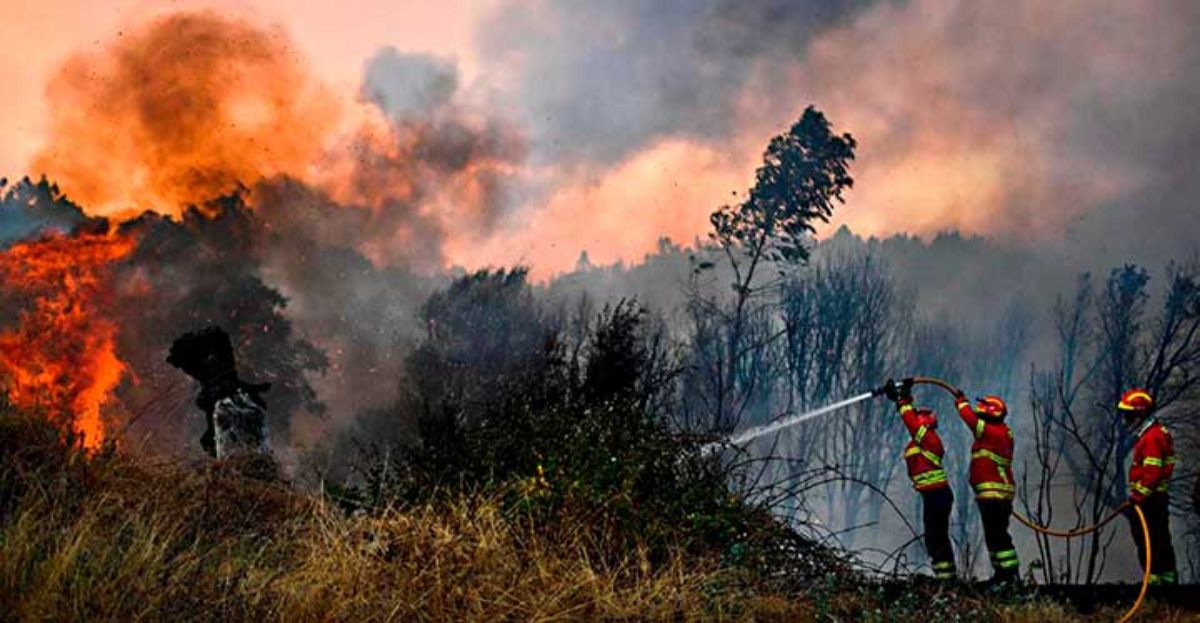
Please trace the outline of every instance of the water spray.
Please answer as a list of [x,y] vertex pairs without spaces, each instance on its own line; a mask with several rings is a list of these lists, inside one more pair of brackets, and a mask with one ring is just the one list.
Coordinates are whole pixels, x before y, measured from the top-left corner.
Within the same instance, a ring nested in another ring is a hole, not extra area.
[[[755,439],[814,418],[839,410],[870,399],[885,393],[887,385],[813,410],[780,419],[766,424],[750,428],[728,439],[726,443],[730,445],[739,446]],[[702,454],[708,454],[719,448],[723,444],[713,443],[705,446],[701,449]]]
[[[835,403],[799,414],[787,417],[762,425],[750,428],[728,439],[726,443],[730,445],[739,446],[758,438],[789,427],[885,394],[889,388],[910,388],[915,385],[926,384],[938,386],[953,394],[958,391],[943,380],[930,377],[911,377],[896,381],[889,379],[885,385]],[[712,443],[702,448],[702,454],[709,454],[720,447],[721,443]]]
[[729,439],[729,443],[735,445],[741,445],[754,439],[794,425],[858,403],[876,397],[877,393],[873,391],[864,393],[814,410],[784,418],[771,423],[750,428]]

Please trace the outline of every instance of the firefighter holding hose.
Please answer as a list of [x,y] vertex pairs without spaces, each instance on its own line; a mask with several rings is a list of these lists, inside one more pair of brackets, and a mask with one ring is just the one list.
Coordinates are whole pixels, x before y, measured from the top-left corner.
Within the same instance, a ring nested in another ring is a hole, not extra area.
[[990,395],[978,399],[973,407],[962,391],[956,389],[954,393],[957,411],[974,436],[969,471],[971,485],[974,491],[983,526],[985,542],[993,569],[992,583],[1005,583],[1017,581],[1019,573],[1019,559],[1009,531],[1009,522],[1012,512],[1015,489],[1012,465],[1014,442],[1012,430],[1006,422],[1007,410],[1005,401],[998,396]]
[[[1176,563],[1169,526],[1169,482],[1174,470],[1175,460],[1171,432],[1154,416],[1155,404],[1151,395],[1144,389],[1131,389],[1123,394],[1116,408],[1122,415],[1125,424],[1136,436],[1128,479],[1129,487],[1129,503],[1138,505],[1145,515],[1152,555],[1149,583],[1153,585],[1172,585],[1177,583]],[[1141,521],[1130,511],[1129,516],[1132,535],[1138,551],[1140,561],[1144,565],[1145,555]]]
[[933,411],[923,407],[914,407],[911,392],[912,380],[896,382],[889,380],[884,391],[887,397],[894,402],[910,437],[904,451],[904,457],[909,476],[915,489],[921,494],[923,508],[924,540],[936,579],[949,582],[957,578],[953,548],[949,532],[949,524],[953,502],[953,495],[942,466],[944,447],[936,430],[937,420]]

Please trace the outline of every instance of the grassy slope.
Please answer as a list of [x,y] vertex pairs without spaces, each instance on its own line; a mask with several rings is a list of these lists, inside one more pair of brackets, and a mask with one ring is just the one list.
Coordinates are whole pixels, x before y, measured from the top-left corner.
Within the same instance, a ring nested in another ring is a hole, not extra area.
[[4,525],[0,547],[0,610],[17,619],[76,618],[100,619],[161,618],[204,620],[391,620],[591,617],[663,616],[728,608],[725,597],[708,595],[700,589],[712,578],[712,563],[676,560],[652,570],[634,554],[612,566],[593,563],[584,554],[583,536],[551,539],[534,528],[506,520],[493,502],[481,498],[348,519],[316,500],[268,485],[241,480],[218,470],[194,475],[174,470],[123,470],[109,475],[82,499],[64,505],[53,496],[22,504]]
[[[604,546],[586,520],[565,519],[555,526],[536,526],[504,513],[493,498],[465,496],[451,502],[348,517],[316,498],[278,484],[246,479],[226,464],[199,469],[138,465],[119,457],[88,458],[61,448],[51,434],[0,415],[0,620],[251,620],[262,621],[485,620],[929,620],[932,612],[940,619],[1037,621],[1078,619],[1059,605],[1047,603],[1005,605],[975,596],[913,592],[897,600],[867,586],[830,585],[787,594],[720,567],[717,560],[675,558],[653,565],[636,549],[597,561],[594,554]],[[1144,620],[1186,620],[1182,614],[1152,608]],[[1113,620],[1115,612],[1096,613],[1093,620]]]

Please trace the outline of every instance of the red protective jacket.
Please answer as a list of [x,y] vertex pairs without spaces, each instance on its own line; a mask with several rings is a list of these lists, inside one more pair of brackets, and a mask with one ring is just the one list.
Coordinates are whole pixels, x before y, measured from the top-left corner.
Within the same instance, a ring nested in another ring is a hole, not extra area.
[[1174,470],[1175,461],[1172,436],[1165,426],[1153,418],[1149,418],[1138,431],[1138,435],[1133,447],[1133,460],[1129,473],[1129,481],[1130,499],[1136,503],[1141,503],[1148,497],[1156,494],[1167,495],[1169,482]]
[[1014,442],[1011,428],[1004,422],[984,418],[978,415],[966,399],[959,399],[956,405],[961,418],[971,430],[975,440],[971,448],[970,481],[978,499],[987,499],[1010,500],[1014,498],[1015,489],[1012,465]]
[[942,466],[942,461],[944,454],[944,447],[935,429],[936,419],[931,410],[913,408],[911,398],[898,404],[898,410],[911,438],[905,449],[904,456],[908,472],[916,491],[927,491],[949,486]]

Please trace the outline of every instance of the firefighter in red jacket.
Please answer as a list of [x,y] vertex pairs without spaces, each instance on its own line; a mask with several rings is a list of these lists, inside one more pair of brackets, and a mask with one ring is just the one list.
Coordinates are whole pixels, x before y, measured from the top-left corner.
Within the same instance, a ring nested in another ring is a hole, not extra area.
[[[1117,405],[1126,425],[1136,436],[1133,448],[1133,458],[1129,473],[1129,501],[1142,509],[1147,523],[1152,554],[1150,584],[1177,584],[1176,563],[1169,526],[1168,490],[1175,463],[1172,436],[1165,426],[1154,416],[1155,404],[1151,395],[1143,389],[1133,389],[1124,393]],[[1135,513],[1130,512],[1129,517],[1132,533],[1138,552],[1139,562],[1144,565],[1145,555],[1141,523]]]
[[1012,468],[1014,443],[1012,430],[1005,421],[1007,410],[1004,400],[997,396],[989,395],[978,399],[973,407],[961,391],[955,391],[956,406],[961,418],[975,437],[971,450],[970,483],[974,491],[983,526],[985,542],[994,572],[992,582],[1012,582],[1019,577],[1019,558],[1008,529],[1013,507],[1015,489]]
[[898,411],[910,437],[904,452],[906,466],[914,487],[921,494],[923,505],[924,540],[936,579],[947,581],[953,580],[957,577],[953,549],[949,531],[949,524],[953,503],[953,495],[942,467],[944,448],[936,429],[937,421],[933,411],[923,407],[914,407],[911,392],[911,382],[895,382],[889,381],[885,389],[887,397],[896,403]]

